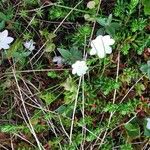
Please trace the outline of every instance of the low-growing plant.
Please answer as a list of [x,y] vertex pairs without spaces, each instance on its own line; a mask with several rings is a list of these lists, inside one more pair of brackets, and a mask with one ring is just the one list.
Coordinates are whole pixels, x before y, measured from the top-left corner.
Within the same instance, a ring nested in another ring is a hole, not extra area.
[[150,88],[149,84],[150,72],[150,39],[149,33],[150,29],[149,24],[149,2],[146,0],[127,0],[107,1],[91,0],[87,1],[63,0],[52,1],[46,0],[25,0],[21,1],[15,0],[2,0],[0,3],[0,100],[0,149],[40,150],[44,150],[48,149],[53,150],[76,150],[80,149],[85,150],[111,150],[109,149],[128,150],[145,149],[149,148],[150,126],[149,92]]

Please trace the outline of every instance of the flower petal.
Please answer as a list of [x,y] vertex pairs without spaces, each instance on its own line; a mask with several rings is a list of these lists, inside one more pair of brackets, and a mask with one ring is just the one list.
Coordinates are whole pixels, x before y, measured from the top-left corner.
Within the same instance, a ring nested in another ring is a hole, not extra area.
[[3,32],[0,32],[0,41],[4,39],[8,36],[8,30],[4,30]]
[[73,70],[72,68],[72,74],[78,74],[76,75],[81,76],[85,74],[88,69],[88,68],[85,61],[77,61],[73,64],[72,65]]
[[72,63],[72,68],[76,68],[77,64],[76,66],[77,62],[73,64]]
[[112,52],[112,48],[110,46],[106,46],[108,47],[105,47],[105,51],[107,54],[111,54]]
[[8,44],[4,43],[0,43],[0,50],[1,48],[4,49],[9,49],[10,47]]
[[5,42],[8,44],[11,44],[9,43],[13,42],[14,38],[10,37],[6,37],[4,41]]
[[146,128],[150,130],[150,122],[148,122],[146,126]]
[[72,71],[72,74],[76,74],[76,70],[74,68]]
[[26,50],[27,49],[31,51],[33,51],[35,48],[34,43],[35,43],[32,39],[29,41],[27,41],[22,44],[25,46]]
[[33,45],[29,47],[29,50],[32,51],[35,49],[35,45],[34,47]]
[[90,55],[95,55],[96,53],[96,49],[93,47],[90,51]]
[[103,40],[106,45],[112,45],[116,42],[115,41],[114,39],[110,39],[112,38],[108,35],[104,35],[106,36],[103,36]]
[[106,55],[104,48],[101,48],[101,50],[99,50],[97,54],[99,57],[100,58],[104,58]]
[[78,71],[77,74],[79,76],[81,76],[85,74],[85,72],[83,71]]
[[91,46],[94,50],[94,51],[98,52],[98,50],[102,49],[100,48],[104,46],[103,45],[102,38],[100,37],[98,37],[94,40],[92,40],[91,45]]

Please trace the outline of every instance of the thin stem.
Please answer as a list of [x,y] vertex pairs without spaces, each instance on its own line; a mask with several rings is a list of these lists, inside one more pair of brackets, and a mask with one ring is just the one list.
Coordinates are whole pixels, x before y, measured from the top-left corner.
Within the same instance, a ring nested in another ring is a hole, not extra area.
[[81,84],[82,77],[80,77],[79,80],[79,82],[76,96],[74,106],[73,112],[71,125],[70,132],[70,145],[72,142],[72,135],[74,122],[75,114],[76,109],[77,105],[78,98],[80,86]]

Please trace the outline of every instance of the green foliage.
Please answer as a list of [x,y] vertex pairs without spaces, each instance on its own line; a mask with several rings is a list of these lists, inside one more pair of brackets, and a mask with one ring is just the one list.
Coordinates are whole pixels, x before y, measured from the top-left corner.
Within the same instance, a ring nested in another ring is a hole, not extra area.
[[127,55],[131,47],[129,43],[125,43],[127,44],[124,44],[121,50],[125,56],[126,55]]
[[[58,108],[56,110],[57,113],[63,116],[70,117],[71,117],[73,109],[73,106],[69,104],[65,105],[62,105]],[[66,119],[64,119],[64,123],[66,127],[70,127],[70,121],[69,121]]]
[[121,145],[121,150],[133,150],[132,146],[130,145],[132,144],[124,144],[126,145]]
[[132,32],[141,31],[145,28],[147,24],[147,20],[142,18],[137,18],[139,19],[132,20],[131,29]]
[[59,48],[58,49],[58,50],[62,56],[65,61],[69,64],[72,64],[76,62],[74,61],[81,60],[82,59],[82,55],[80,51],[79,52],[78,48],[74,48],[76,47],[69,49],[71,50],[67,50]]
[[92,131],[93,134],[88,134],[86,138],[86,141],[93,141],[95,139],[97,139],[95,138],[99,135],[97,134],[100,133],[100,129],[98,128],[94,129]]
[[142,55],[143,52],[145,47],[149,46],[149,34],[148,36],[147,32],[143,32],[148,25],[148,21],[146,17],[142,16],[138,16],[138,18],[134,19],[136,18],[132,17],[138,13],[137,7],[140,3],[140,1],[138,0],[130,0],[130,4],[126,1],[122,0],[118,0],[116,3],[116,6],[114,10],[114,15],[119,18],[119,21],[121,25],[120,31],[115,34],[115,38],[119,40],[122,44],[121,45],[121,52],[125,55],[127,55],[134,50],[138,55]]
[[26,42],[26,40],[31,40],[29,39],[33,38],[31,34],[32,33],[26,32],[23,34],[23,38]]
[[44,30],[40,30],[40,33],[42,37],[44,37],[47,42],[46,41],[46,45],[44,51],[50,53],[54,51],[56,47],[53,41],[56,36],[54,33],[49,33],[49,32],[46,27]]
[[146,74],[149,79],[150,79],[150,61],[147,61],[147,64],[142,65],[140,69],[144,74]]
[[18,39],[17,39],[10,48],[7,52],[7,58],[9,59],[13,57],[14,55],[18,50],[22,49],[22,40]]
[[121,17],[119,18],[124,19],[124,17],[130,17],[130,15],[134,13],[136,10],[137,5],[138,7],[139,1],[140,0],[130,0],[130,2],[129,2],[125,0],[117,0],[116,5],[114,12],[114,15],[117,17]]
[[[79,1],[78,2],[76,1],[71,2],[70,0],[70,2],[68,1],[65,2],[64,0],[59,0],[59,3],[51,7],[48,12],[48,19],[51,20],[57,20],[64,19],[73,8]],[[83,10],[82,11],[83,5],[85,3],[81,3],[78,7],[79,8],[75,10],[77,11],[72,11],[74,12],[70,14],[66,19],[68,21],[75,21],[78,17],[82,15],[83,12],[87,12]]]
[[140,37],[136,38],[135,43],[133,43],[133,47],[139,56],[140,55],[141,55],[146,47],[149,47],[150,43],[148,42],[150,42],[150,38],[149,35],[145,35],[142,37],[138,36]]
[[108,18],[97,18],[97,22],[103,27],[101,28],[97,31],[97,35],[100,35],[98,34],[104,35],[105,33],[105,32],[113,37],[115,34],[116,30],[119,30],[120,26],[120,24],[116,22],[113,22],[112,18],[112,14],[110,14]]
[[50,9],[49,14],[49,20],[58,19],[56,20],[64,18],[68,13],[69,12],[61,8],[57,7],[52,7],[54,8]]
[[138,82],[135,86],[136,94],[141,96],[145,89],[146,89],[144,85],[145,84],[139,83]]
[[130,102],[118,104],[109,103],[105,106],[104,111],[107,112],[117,112],[122,115],[124,116],[125,115],[129,115],[134,114],[134,112],[136,108],[140,103],[138,100],[135,99],[133,100],[128,101]]
[[140,137],[140,129],[139,125],[135,122],[133,123],[127,123],[125,126],[126,132],[127,130],[127,134],[130,138],[134,139]]
[[145,120],[144,123],[144,135],[148,137],[150,137],[150,130],[148,129],[147,128],[147,120]]
[[19,132],[17,131],[23,128],[23,126],[18,126],[12,125],[8,124],[10,125],[4,125],[0,127],[0,131],[6,133],[4,132],[9,133],[14,133]]
[[10,8],[9,9],[5,11],[5,14],[4,12],[0,12],[0,30],[4,29],[7,22],[11,20],[13,17],[13,10],[14,9]]
[[[142,119],[150,115],[149,106],[149,82],[147,78],[141,78],[141,71],[150,79],[149,45],[150,47],[149,24],[149,1],[145,0],[117,0],[113,3],[110,1],[102,1],[98,15],[97,12],[99,5],[99,0],[94,0],[96,6],[92,9],[87,8],[88,1],[83,1],[72,11],[72,10],[80,0],[73,1],[63,0],[52,1],[46,0],[16,0],[13,4],[13,0],[0,0],[0,31],[7,29],[10,36],[14,38],[14,42],[10,44],[10,49],[6,50],[0,50],[0,103],[1,123],[0,130],[2,138],[6,136],[15,137],[13,140],[14,149],[27,150],[38,149],[36,145],[36,141],[24,119],[28,119],[22,106],[21,99],[23,99],[29,118],[38,139],[45,149],[57,150],[96,149],[108,150],[112,149],[129,150],[134,150],[137,145],[133,144],[137,142],[141,143],[149,138],[150,133],[146,126],[148,121]],[[88,52],[91,48],[90,44],[91,40],[95,38],[96,34],[111,35],[115,41],[115,45],[110,56],[103,59],[96,57],[91,57]],[[89,73],[85,76],[81,78],[81,86],[77,78],[71,75],[71,66],[75,61],[84,59],[86,53],[86,62],[89,67]],[[31,52],[24,48],[23,41],[34,39],[35,43],[37,49]],[[62,66],[55,66],[52,60],[54,55],[59,56],[59,52],[65,61]],[[25,139],[34,144],[34,149],[30,144],[23,140],[16,138],[16,134],[20,135]],[[2,139],[1,145],[10,148],[10,140],[5,142]],[[18,83],[16,83],[12,71],[15,67],[17,78],[19,73]],[[70,138],[71,126],[73,127],[72,138],[72,143],[70,143]],[[148,60],[147,64],[143,64],[139,71],[139,66],[144,60]],[[116,83],[117,69],[119,74],[118,80]],[[119,56],[119,68],[117,65]],[[77,104],[75,105],[75,101],[77,96]],[[126,96],[123,102],[121,102],[125,95]],[[77,91],[79,87],[78,98]],[[75,113],[73,119],[73,111]],[[71,13],[67,16],[70,11]],[[132,90],[128,93],[131,88]]]
[[121,0],[117,0],[114,11],[114,15],[117,17],[119,17],[123,19],[125,12],[126,12],[125,9],[127,5],[127,3],[125,1]]
[[41,1],[37,0],[23,0],[24,4],[27,5],[36,5]]
[[47,76],[51,78],[53,78],[53,79],[58,77],[58,75],[55,71],[51,71],[47,73]]
[[45,105],[49,105],[56,100],[56,98],[54,94],[50,93],[47,92],[47,93],[44,94],[44,93],[40,95],[40,98],[43,100],[45,100],[43,101],[47,104]]
[[73,43],[73,45],[77,46],[80,47],[78,46],[83,46],[85,44],[86,40],[90,35],[92,31],[92,29],[90,25],[88,24],[86,24],[78,27],[76,32],[72,35],[71,40]]
[[150,15],[150,1],[148,0],[142,0],[142,3],[144,7],[144,11],[145,15]]
[[120,81],[123,83],[125,83],[130,84],[134,78],[135,79],[138,78],[138,73],[136,69],[134,68],[126,68],[122,71],[124,72],[119,76]]
[[129,14],[132,14],[139,2],[139,0],[130,0],[130,3],[128,7],[129,9]]
[[13,58],[15,62],[17,62],[21,68],[25,66],[23,65],[26,65],[26,61],[27,59],[26,58],[32,53],[30,51],[26,51],[23,49],[22,40],[18,39],[11,45],[10,49],[6,52],[6,58],[10,59]]
[[95,87],[95,88],[100,90],[105,94],[103,95],[107,95],[115,89],[117,89],[118,90],[120,86],[120,83],[115,81],[116,80],[106,77],[100,77],[102,78],[98,78],[98,79],[94,81]]
[[27,11],[23,10],[20,10],[19,14],[22,18],[26,18],[28,15]]
[[64,87],[65,91],[64,94],[65,98],[64,96],[65,105],[66,104],[72,103],[75,99],[75,97],[77,93],[76,94],[77,88],[77,87],[75,83],[71,77],[70,75],[68,79],[67,77],[67,79],[64,83],[60,84]]

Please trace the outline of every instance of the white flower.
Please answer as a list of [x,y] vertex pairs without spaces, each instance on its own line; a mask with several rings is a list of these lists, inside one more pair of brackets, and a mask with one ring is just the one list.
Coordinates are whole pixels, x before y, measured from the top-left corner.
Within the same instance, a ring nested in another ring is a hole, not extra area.
[[150,118],[145,119],[147,120],[147,124],[146,127],[149,131],[150,129]]
[[62,66],[63,65],[63,61],[64,61],[62,57],[60,56],[55,56],[52,61],[55,63],[57,63],[58,66]]
[[35,48],[34,44],[36,43],[31,39],[32,40],[24,42],[24,44],[25,48],[31,51],[33,51]]
[[8,36],[8,30],[4,30],[3,32],[0,32],[0,49],[9,49],[10,48],[9,44],[15,39],[13,38]]
[[106,35],[104,36],[100,35],[96,37],[97,38],[91,41],[91,46],[92,48],[90,52],[90,55],[95,55],[97,54],[99,58],[103,58],[107,55],[105,54],[111,54],[112,52],[111,44],[112,46],[115,42],[114,39],[110,39],[112,38],[108,35]]
[[72,66],[72,74],[78,74],[76,75],[81,76],[85,74],[87,73],[85,72],[89,69],[88,68],[85,61],[76,61]]
[[94,2],[96,1],[90,1],[87,3],[87,7],[90,9],[96,8],[95,7],[96,3]]

